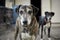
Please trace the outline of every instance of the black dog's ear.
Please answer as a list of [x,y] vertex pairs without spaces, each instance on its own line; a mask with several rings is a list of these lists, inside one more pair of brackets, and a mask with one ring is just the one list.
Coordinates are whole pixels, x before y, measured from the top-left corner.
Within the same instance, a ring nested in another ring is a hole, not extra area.
[[19,9],[21,5],[20,5],[16,8],[15,12],[16,10],[16,13],[19,13]]
[[47,10],[45,13],[45,16],[49,14],[49,12]]
[[45,14],[45,16],[49,16],[50,14],[51,17],[54,16],[55,13],[54,12],[50,12],[46,11]]
[[33,5],[31,5],[33,10],[33,14],[36,15],[38,13],[39,9],[40,8],[38,8]]
[[55,13],[54,12],[50,12],[52,17],[53,16],[54,16]]

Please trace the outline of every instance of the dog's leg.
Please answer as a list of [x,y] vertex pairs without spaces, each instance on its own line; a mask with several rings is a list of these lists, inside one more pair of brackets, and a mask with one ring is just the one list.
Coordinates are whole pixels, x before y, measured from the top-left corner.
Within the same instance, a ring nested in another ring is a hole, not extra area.
[[41,40],[43,40],[43,25],[41,25]]
[[16,40],[18,35],[19,29],[17,26],[15,35],[14,39]]
[[44,26],[44,33],[46,36],[46,26]]
[[51,40],[50,35],[50,26],[48,29],[48,40]]
[[50,34],[51,28],[51,20],[50,22],[50,27],[48,29],[48,40],[51,40]]
[[22,40],[21,35],[20,33],[20,40]]

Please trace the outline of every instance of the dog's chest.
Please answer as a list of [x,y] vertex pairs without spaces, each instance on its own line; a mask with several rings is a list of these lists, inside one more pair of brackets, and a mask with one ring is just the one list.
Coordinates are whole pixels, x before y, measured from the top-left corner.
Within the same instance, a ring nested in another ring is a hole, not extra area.
[[46,27],[50,27],[50,22],[45,25]]
[[31,38],[31,35],[29,33],[25,32],[27,33],[23,33],[22,31],[21,36],[23,39]]
[[28,29],[23,27],[23,29],[21,33],[21,37],[24,38],[30,38],[31,37],[30,33]]

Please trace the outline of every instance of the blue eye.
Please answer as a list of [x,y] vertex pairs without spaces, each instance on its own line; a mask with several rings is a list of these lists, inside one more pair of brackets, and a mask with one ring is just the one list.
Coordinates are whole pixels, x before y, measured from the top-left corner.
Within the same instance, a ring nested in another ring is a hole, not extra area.
[[29,14],[33,13],[31,12],[33,11],[28,11]]
[[23,11],[20,11],[20,14],[23,14]]

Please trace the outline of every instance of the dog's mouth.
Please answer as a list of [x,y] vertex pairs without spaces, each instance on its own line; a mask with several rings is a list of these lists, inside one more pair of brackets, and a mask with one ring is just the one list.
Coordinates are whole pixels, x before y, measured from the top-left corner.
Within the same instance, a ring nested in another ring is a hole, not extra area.
[[22,26],[26,27],[29,25],[25,24]]

